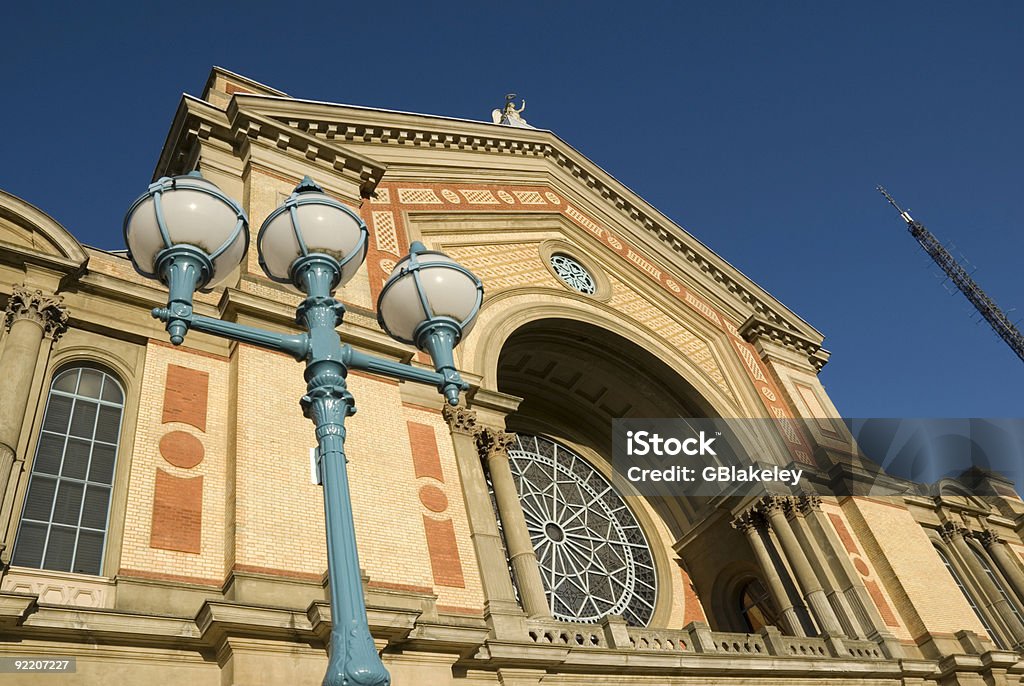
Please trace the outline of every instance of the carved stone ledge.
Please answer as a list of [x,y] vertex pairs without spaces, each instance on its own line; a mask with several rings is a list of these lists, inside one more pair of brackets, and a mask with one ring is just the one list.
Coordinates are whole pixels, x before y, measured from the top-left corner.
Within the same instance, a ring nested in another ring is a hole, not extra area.
[[755,315],[751,315],[743,323],[738,330],[740,336],[749,343],[754,343],[758,340],[764,339],[782,346],[799,354],[806,356],[818,372],[826,364],[830,356],[829,352],[823,349],[820,344],[796,331],[765,320]]
[[30,289],[23,286],[15,286],[5,309],[5,327],[9,331],[16,321],[25,320],[33,321],[43,329],[44,336],[56,340],[68,329],[69,313],[61,296],[55,296],[45,295],[42,291]]

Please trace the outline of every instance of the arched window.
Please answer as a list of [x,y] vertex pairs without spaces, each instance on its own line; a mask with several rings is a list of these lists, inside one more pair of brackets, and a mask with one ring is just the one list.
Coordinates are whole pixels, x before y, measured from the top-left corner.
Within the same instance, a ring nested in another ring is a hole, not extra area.
[[936,545],[935,549],[946,568],[984,628],[986,632],[996,645],[1001,648],[1005,647],[999,637],[993,630],[979,606],[956,570],[943,550]]
[[765,626],[778,626],[778,614],[773,602],[767,590],[759,579],[752,579],[741,587],[739,598],[740,610],[750,632],[757,632]]
[[108,520],[110,498],[124,403],[122,385],[109,373],[92,367],[74,367],[53,377],[12,559],[12,565],[96,575],[100,574]]

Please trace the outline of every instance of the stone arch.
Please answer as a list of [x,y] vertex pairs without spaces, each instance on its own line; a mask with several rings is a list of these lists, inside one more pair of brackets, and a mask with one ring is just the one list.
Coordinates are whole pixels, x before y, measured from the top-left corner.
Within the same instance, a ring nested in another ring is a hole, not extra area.
[[17,252],[49,257],[77,268],[83,267],[88,260],[88,256],[80,243],[58,222],[40,209],[20,198],[0,189],[0,244],[6,244]]
[[584,323],[610,332],[627,341],[631,342],[662,361],[678,376],[695,389],[713,411],[709,416],[743,416],[747,410],[739,402],[713,383],[693,360],[609,305],[584,296],[543,289],[522,289],[487,299],[471,334],[463,344],[460,363],[464,370],[482,377],[481,385],[490,390],[498,390],[497,375],[499,360],[507,340],[520,328],[534,321],[560,319]]

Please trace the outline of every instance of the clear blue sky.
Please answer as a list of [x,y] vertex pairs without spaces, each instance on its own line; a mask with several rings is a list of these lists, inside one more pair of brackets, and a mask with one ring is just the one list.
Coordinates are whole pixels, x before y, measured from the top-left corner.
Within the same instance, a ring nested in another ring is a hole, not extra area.
[[1021,416],[1024,364],[981,323],[961,296],[951,297],[894,212],[873,189],[881,182],[943,241],[950,241],[978,267],[975,277],[1004,308],[1024,307],[1020,265],[1024,246],[1024,195],[1021,191],[1024,108],[1024,2],[779,2],[584,2],[303,3],[225,2],[127,3],[119,9],[104,3],[15,3],[5,8],[0,58],[4,76],[0,126],[0,187],[42,207],[88,244],[119,249],[122,213],[148,182],[182,91],[198,94],[213,63],[246,75],[299,97],[484,120],[508,91],[526,97],[528,121],[555,132],[722,255],[824,333],[833,357],[821,377],[841,412],[849,416]]

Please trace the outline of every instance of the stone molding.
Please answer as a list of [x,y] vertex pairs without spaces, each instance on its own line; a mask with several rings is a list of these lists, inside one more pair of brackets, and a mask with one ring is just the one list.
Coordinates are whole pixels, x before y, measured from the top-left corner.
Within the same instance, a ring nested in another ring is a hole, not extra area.
[[69,316],[69,310],[64,304],[63,297],[44,294],[41,290],[29,288],[23,285],[15,285],[5,310],[5,328],[9,331],[16,321],[25,320],[33,321],[43,329],[44,336],[54,341],[58,340],[68,328]]
[[790,328],[784,328],[776,323],[760,318],[755,314],[748,317],[738,329],[739,334],[743,339],[752,344],[763,339],[779,345],[808,358],[816,371],[820,371],[831,355],[821,347],[820,342],[807,337]]

